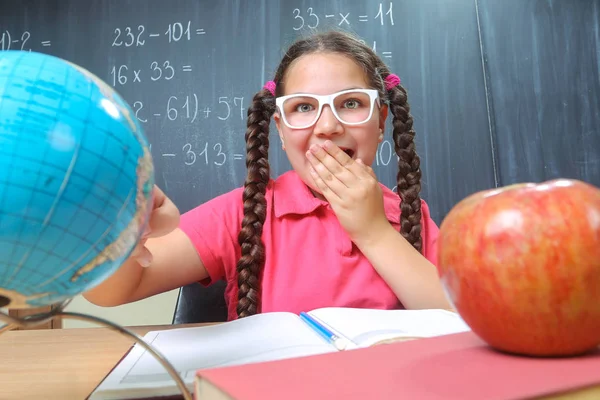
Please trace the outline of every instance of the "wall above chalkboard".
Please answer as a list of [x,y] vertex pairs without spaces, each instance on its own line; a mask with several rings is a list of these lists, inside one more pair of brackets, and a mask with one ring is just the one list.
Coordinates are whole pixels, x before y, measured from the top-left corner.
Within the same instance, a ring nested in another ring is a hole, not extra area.
[[[87,68],[117,90],[133,108],[152,145],[158,184],[184,212],[211,198],[243,184],[245,173],[245,118],[252,96],[270,79],[286,46],[298,36],[314,30],[341,29],[356,33],[383,58],[408,90],[423,174],[421,195],[429,204],[434,220],[439,223],[456,202],[475,191],[526,180],[539,181],[559,176],[580,179],[600,186],[600,0],[548,1],[491,0],[385,1],[174,0],[122,1],[32,0],[16,2],[1,0],[0,5],[0,48],[39,51],[57,56]],[[391,188],[395,185],[397,166],[389,125],[373,166],[380,180]],[[272,124],[270,158],[274,178],[291,167],[280,146]]]

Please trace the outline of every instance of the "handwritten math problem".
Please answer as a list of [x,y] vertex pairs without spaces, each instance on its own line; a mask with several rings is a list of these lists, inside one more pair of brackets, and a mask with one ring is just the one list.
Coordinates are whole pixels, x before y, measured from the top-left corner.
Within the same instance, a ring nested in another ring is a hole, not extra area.
[[178,160],[188,166],[196,165],[198,163],[207,166],[212,164],[218,167],[222,166],[228,162],[239,160],[245,161],[245,154],[241,151],[237,153],[233,153],[224,147],[221,142],[209,143],[208,141],[195,146],[190,143],[185,143],[179,151],[170,153],[168,152],[162,153],[162,157]]
[[35,44],[39,44],[43,47],[50,47],[52,42],[47,40],[41,41],[33,40],[29,31],[25,31],[16,33],[15,32],[11,33],[9,30],[5,30],[0,33],[0,50],[5,51],[11,50],[30,51]]
[[147,40],[159,40],[156,38],[167,38],[169,43],[184,41],[190,41],[198,35],[205,35],[206,31],[202,28],[197,28],[192,25],[192,20],[185,22],[176,22],[168,24],[165,30],[159,30],[151,32],[147,32],[145,25],[139,25],[135,27],[128,26],[115,28],[113,38],[112,47],[137,47],[144,46]]
[[293,29],[297,31],[301,30],[305,28],[314,29],[318,27],[324,20],[329,21],[334,21],[339,26],[343,26],[348,27],[357,22],[360,24],[376,22],[383,26],[387,24],[394,25],[393,8],[393,3],[390,1],[388,5],[384,5],[384,3],[380,3],[376,12],[371,15],[367,12],[354,15],[350,12],[340,12],[336,13],[330,12],[319,12],[313,7],[309,7],[305,10],[296,7],[293,11],[294,22]]
[[[210,143],[207,141],[202,143],[194,145],[190,143],[185,143],[178,151],[172,152],[165,152],[161,154],[163,158],[173,159],[182,162],[187,166],[197,165],[195,164],[222,166],[229,161],[245,160],[245,153],[242,151],[235,153],[228,149],[220,142]],[[377,151],[375,161],[375,166],[385,166],[398,162],[398,157],[395,153],[391,140],[385,139]],[[234,135],[234,132],[229,132],[230,135]]]
[[[172,159],[181,162],[187,166],[197,165],[198,164],[207,166],[212,165],[219,167],[224,165],[228,162],[234,161],[245,160],[245,153],[242,151],[234,152],[227,148],[220,142],[211,143],[206,141],[198,144],[185,143],[181,148],[176,151],[170,152],[165,151],[160,155],[164,158]],[[374,166],[387,166],[398,162],[399,157],[395,154],[392,142],[388,138],[381,143],[376,153]],[[228,132],[229,135],[235,135],[235,132]]]
[[148,122],[149,116],[156,118],[165,118],[170,121],[183,120],[187,122],[192,123],[202,119],[216,118],[221,121],[226,121],[234,118],[243,121],[246,116],[246,109],[243,96],[219,96],[216,101],[209,105],[205,98],[201,99],[195,92],[190,95],[178,96],[171,95],[167,98],[163,107],[161,110],[147,111],[142,101],[134,101],[133,106],[136,118],[143,123]]
[[128,83],[142,83],[143,78],[153,81],[157,81],[163,79],[168,81],[174,78],[179,73],[189,73],[193,71],[192,65],[172,65],[170,61],[167,60],[163,62],[157,61],[152,62],[145,68],[135,68],[124,64],[112,67],[110,71],[112,86],[124,85]]

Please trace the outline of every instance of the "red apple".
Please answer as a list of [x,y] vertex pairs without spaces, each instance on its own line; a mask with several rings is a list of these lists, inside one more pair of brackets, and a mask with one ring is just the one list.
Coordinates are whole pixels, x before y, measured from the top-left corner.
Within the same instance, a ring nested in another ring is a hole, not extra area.
[[600,189],[578,180],[558,179],[538,184],[530,183],[518,184],[476,193],[456,204],[441,223],[438,245],[438,266],[441,280],[449,298],[456,310],[476,334],[493,348],[509,353],[533,356],[572,356],[588,352],[600,345]]

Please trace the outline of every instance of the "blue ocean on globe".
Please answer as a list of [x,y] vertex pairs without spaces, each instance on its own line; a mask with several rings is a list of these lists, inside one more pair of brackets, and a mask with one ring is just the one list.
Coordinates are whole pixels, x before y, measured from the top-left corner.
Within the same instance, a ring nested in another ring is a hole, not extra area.
[[146,137],[129,105],[108,85],[85,69],[57,57],[29,51],[0,51],[0,307],[29,308],[58,303],[94,287],[115,272],[135,247],[147,224],[152,205],[153,165]]

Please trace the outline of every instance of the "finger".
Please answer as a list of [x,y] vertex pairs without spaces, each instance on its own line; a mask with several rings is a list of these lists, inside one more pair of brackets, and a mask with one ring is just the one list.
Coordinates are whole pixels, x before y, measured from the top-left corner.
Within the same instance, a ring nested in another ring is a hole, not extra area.
[[174,230],[179,224],[179,211],[173,202],[155,185],[154,196],[154,208],[150,216],[149,226],[144,237],[157,237],[162,236]]
[[310,169],[310,173],[317,187],[329,203],[334,203],[340,200],[340,198],[319,175],[315,169],[311,167]]
[[[364,177],[365,167],[368,172],[371,168],[365,164],[359,159],[354,160],[345,152],[332,142],[328,140],[324,144],[325,150],[341,164],[358,178]],[[370,175],[375,177],[374,173],[370,174]]]
[[[338,197],[341,197],[344,191],[348,189],[346,185],[339,180],[321,161],[317,159],[313,153],[310,150],[305,154],[311,165],[311,174],[320,189],[330,191]],[[324,186],[322,189],[320,185]],[[316,182],[318,178],[319,182]],[[323,195],[327,195],[324,192]]]
[[356,178],[352,172],[348,168],[354,161],[342,150],[332,142],[328,140],[323,146],[314,145],[313,144],[309,150],[323,165],[345,185],[349,187]]
[[152,254],[144,244],[140,242],[133,251],[130,257],[134,259],[144,268],[148,267],[151,263],[153,258]]
[[155,186],[154,184],[152,193],[153,199],[153,208],[157,208],[161,206],[167,198],[167,197],[161,189],[156,185]]
[[365,164],[364,163],[361,159],[358,159],[356,160],[357,164],[358,164],[363,167],[363,171],[364,171],[374,178],[377,179],[377,177],[373,169],[369,166]]
[[323,144],[324,150],[336,160],[341,165],[347,167],[354,163],[354,160],[344,151],[338,146],[330,140],[326,140]]

